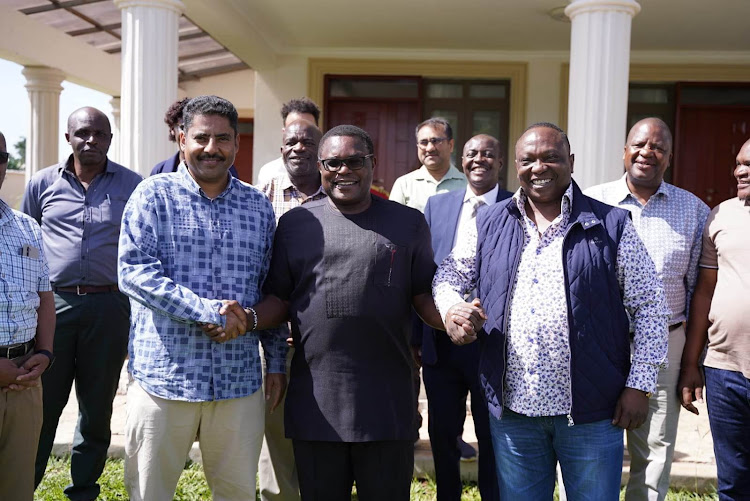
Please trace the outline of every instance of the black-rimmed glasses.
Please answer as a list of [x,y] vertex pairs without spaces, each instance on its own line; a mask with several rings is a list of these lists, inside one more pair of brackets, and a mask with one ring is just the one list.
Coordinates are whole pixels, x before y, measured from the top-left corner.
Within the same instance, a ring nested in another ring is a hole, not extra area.
[[322,165],[324,169],[330,172],[338,172],[345,163],[349,170],[358,170],[364,167],[367,159],[374,157],[374,153],[362,156],[354,156],[341,159],[337,158],[319,159],[319,161]]
[[4,152],[0,151],[0,164],[4,164],[4,163],[8,162],[9,158],[9,152]]

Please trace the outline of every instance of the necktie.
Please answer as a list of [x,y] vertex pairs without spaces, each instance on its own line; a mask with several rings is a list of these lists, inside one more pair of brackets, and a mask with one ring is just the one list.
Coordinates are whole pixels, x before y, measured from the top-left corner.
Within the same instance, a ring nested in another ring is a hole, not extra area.
[[472,206],[472,210],[471,214],[470,219],[475,219],[480,208],[486,205],[485,201],[481,198],[475,197],[470,200],[470,202]]

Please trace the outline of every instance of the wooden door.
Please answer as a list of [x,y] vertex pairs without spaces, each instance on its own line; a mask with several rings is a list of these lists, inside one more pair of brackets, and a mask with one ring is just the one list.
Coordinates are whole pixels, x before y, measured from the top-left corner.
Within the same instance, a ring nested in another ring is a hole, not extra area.
[[361,128],[368,132],[373,141],[378,162],[373,179],[390,192],[396,179],[419,166],[416,154],[415,128],[420,121],[420,109],[418,101],[393,101],[376,99],[368,100],[330,100],[326,112],[326,129],[343,124],[350,124]]
[[253,131],[253,119],[240,119],[238,125],[238,131],[240,138],[240,144],[235,159],[235,167],[241,180],[252,184],[253,178],[253,166],[252,162],[253,154],[253,140],[254,136]]
[[733,173],[736,155],[743,144],[750,136],[750,106],[724,106],[684,105],[679,107],[678,113],[673,178],[674,184],[695,194],[711,207],[737,195]]

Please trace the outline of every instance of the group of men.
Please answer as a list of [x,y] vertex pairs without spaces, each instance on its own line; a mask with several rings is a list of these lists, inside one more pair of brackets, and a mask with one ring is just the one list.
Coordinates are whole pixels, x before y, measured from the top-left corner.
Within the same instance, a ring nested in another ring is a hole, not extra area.
[[[145,179],[106,158],[112,135],[105,115],[90,107],[72,113],[66,136],[74,152],[66,161],[35,174],[27,188],[20,214],[0,201],[0,232],[5,250],[0,257],[0,291],[7,306],[0,314],[0,498],[29,499],[43,475],[62,408],[75,380],[80,410],[71,460],[70,499],[95,499],[109,441],[112,403],[126,352],[132,379],[127,398],[125,484],[131,499],[171,499],[192,443],[199,439],[205,474],[215,499],[254,499],[258,473],[262,499],[348,500],[355,482],[359,498],[408,500],[417,430],[415,366],[422,365],[439,500],[460,499],[459,448],[468,392],[479,448],[479,487],[483,499],[552,499],[557,462],[568,499],[618,499],[625,428],[631,460],[627,499],[665,499],[680,405],[696,413],[691,401],[703,398],[700,358],[707,341],[706,384],[721,499],[741,499],[750,492],[748,322],[737,299],[750,290],[749,269],[750,140],[737,155],[738,197],[710,209],[694,196],[663,181],[673,150],[670,130],[660,119],[644,119],[631,128],[623,154],[623,178],[582,192],[572,178],[574,159],[566,134],[551,122],[531,125],[515,144],[515,164],[521,188],[513,195],[500,187],[503,153],[498,139],[480,133],[462,146],[461,172],[449,162],[455,142],[449,122],[434,117],[416,127],[419,169],[396,180],[389,202],[369,193],[378,159],[371,138],[363,129],[343,124],[321,133],[318,108],[308,99],[291,100],[282,110],[281,168],[270,165],[258,190],[229,174],[239,145],[237,110],[217,96],[199,96],[170,108],[167,123],[180,148],[163,173]],[[5,140],[0,134],[0,183],[8,161]]]

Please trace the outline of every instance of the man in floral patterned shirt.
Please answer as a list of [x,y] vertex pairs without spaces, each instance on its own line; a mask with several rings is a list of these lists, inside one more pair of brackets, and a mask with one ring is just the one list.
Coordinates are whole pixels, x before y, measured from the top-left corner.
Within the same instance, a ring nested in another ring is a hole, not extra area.
[[[481,339],[480,375],[490,410],[490,425],[498,472],[501,498],[552,499],[555,479],[555,463],[560,462],[567,495],[577,499],[618,499],[623,451],[623,429],[635,429],[643,423],[648,411],[648,401],[667,350],[667,315],[663,289],[652,263],[626,212],[585,197],[571,177],[574,161],[566,134],[554,124],[544,123],[531,125],[516,143],[516,166],[521,187],[512,198],[494,205],[479,215],[476,225],[439,268],[432,285],[434,297],[452,340],[459,345]],[[476,287],[480,297],[469,304],[462,296]],[[634,353],[630,353],[630,318],[634,329]],[[474,325],[486,318],[484,329],[474,336]]]

